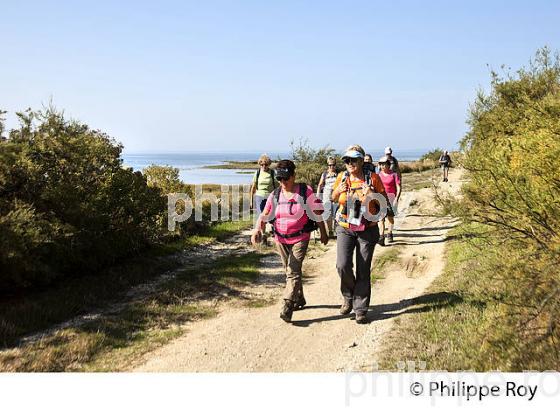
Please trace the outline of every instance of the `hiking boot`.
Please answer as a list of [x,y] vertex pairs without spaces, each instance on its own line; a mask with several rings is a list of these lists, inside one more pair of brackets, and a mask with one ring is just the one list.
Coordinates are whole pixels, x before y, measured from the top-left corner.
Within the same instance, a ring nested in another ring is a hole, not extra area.
[[292,321],[291,320],[293,312],[293,302],[289,300],[284,300],[284,305],[280,314],[280,318],[283,320],[288,323]]
[[352,304],[350,300],[347,300],[345,299],[342,304],[340,308],[340,313],[341,315],[345,315],[349,314],[352,310]]
[[393,243],[393,236],[392,232],[387,234],[386,235],[386,241],[388,244]]
[[383,236],[381,236],[378,241],[378,244],[381,246],[385,246],[385,237]]
[[295,302],[293,306],[293,310],[295,311],[304,309],[305,304],[306,306],[306,301],[304,297],[302,297]]
[[367,317],[365,313],[359,312],[361,313],[356,313],[356,323],[359,324],[367,324],[368,322]]

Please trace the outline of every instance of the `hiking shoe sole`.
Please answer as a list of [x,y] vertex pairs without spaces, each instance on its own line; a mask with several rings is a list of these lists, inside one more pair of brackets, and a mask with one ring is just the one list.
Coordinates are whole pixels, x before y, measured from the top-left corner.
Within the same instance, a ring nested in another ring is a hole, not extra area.
[[367,324],[368,322],[367,316],[364,314],[357,314],[356,317],[356,323],[359,324]]

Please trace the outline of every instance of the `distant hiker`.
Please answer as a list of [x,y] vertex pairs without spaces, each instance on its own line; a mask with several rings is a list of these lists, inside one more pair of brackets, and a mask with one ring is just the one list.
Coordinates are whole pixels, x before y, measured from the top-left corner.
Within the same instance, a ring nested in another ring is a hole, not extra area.
[[371,171],[371,172],[375,172],[375,165],[373,162],[372,156],[371,155],[366,153],[364,157],[364,167]]
[[310,233],[318,227],[320,229],[321,243],[328,244],[328,237],[323,220],[316,222],[317,217],[311,218],[307,214],[321,215],[323,211],[323,206],[321,202],[315,195],[312,188],[308,184],[295,184],[295,164],[289,160],[280,160],[276,168],[276,178],[280,183],[280,187],[276,188],[267,198],[266,203],[251,237],[251,241],[255,245],[261,241],[263,230],[267,221],[272,223],[275,242],[286,273],[286,287],[283,294],[284,304],[280,316],[285,322],[290,322],[294,310],[302,309],[306,303],[303,292],[302,281],[302,264],[306,254],[310,238]]
[[387,145],[384,152],[387,157],[389,162],[390,162],[390,169],[398,175],[399,179],[402,179],[401,174],[401,173],[398,161],[392,154],[393,152],[391,147]]
[[[401,182],[397,173],[391,170],[389,160],[387,156],[383,156],[379,160],[378,164],[380,169],[379,176],[382,182],[390,202],[391,211],[379,222],[380,234],[379,244],[383,246],[387,243],[393,243],[393,235],[392,231],[394,223],[394,212],[396,212],[397,207],[397,203],[400,197],[401,191]],[[388,227],[387,232],[385,235],[385,219],[388,219]]]
[[278,185],[277,181],[275,179],[275,175],[274,170],[270,169],[271,161],[267,154],[262,154],[258,160],[259,169],[255,173],[253,176],[252,183],[250,190],[251,196],[251,208],[254,208],[255,212],[255,216],[257,219],[264,208],[267,197]]
[[[379,229],[376,221],[371,221],[365,218],[367,203],[369,215],[373,216],[379,213],[379,203],[371,197],[375,193],[385,194],[384,187],[378,175],[364,167],[364,149],[358,145],[351,145],[346,151],[342,158],[346,166],[346,171],[339,173],[333,189],[332,200],[340,205],[336,213],[337,229],[337,270],[341,280],[340,287],[343,298],[340,313],[347,316],[354,309],[357,324],[367,324],[367,312],[369,307],[371,292],[371,265],[374,248],[379,238]],[[354,273],[353,267],[354,251],[355,250],[356,269]]]
[[271,160],[265,153],[259,157],[258,162],[259,168],[254,174],[250,191],[251,193],[251,205],[255,210],[257,218],[264,208],[265,203],[268,196],[276,187],[277,183],[274,177],[274,170],[270,169]]
[[439,159],[439,163],[441,167],[443,175],[443,182],[448,182],[448,172],[452,161],[450,156],[447,150],[442,153]]
[[334,234],[333,229],[333,221],[337,206],[331,199],[333,187],[337,177],[336,165],[336,161],[334,157],[328,157],[327,162],[327,170],[322,173],[317,189],[317,196],[321,198],[326,212],[325,217],[329,235],[331,238]]

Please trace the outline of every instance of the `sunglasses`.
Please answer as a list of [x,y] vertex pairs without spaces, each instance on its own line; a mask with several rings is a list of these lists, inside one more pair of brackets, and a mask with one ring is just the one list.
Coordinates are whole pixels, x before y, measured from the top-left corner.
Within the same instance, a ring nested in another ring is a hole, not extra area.
[[328,164],[329,167],[334,167],[337,165],[333,164]]
[[345,158],[344,161],[345,164],[356,163],[358,162],[358,159],[356,158]]
[[285,181],[289,180],[290,177],[279,177],[281,176],[275,178],[279,181]]

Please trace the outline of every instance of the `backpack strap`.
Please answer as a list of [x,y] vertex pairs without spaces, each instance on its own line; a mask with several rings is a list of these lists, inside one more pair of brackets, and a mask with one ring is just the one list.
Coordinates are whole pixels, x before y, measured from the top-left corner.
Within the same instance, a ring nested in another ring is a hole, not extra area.
[[300,183],[299,186],[299,194],[302,199],[303,199],[303,203],[306,204],[307,198],[307,194],[306,196],[307,190],[307,185],[304,183]]
[[280,200],[281,188],[282,187],[277,187],[274,191],[274,197],[275,199],[277,204],[278,204]]
[[[372,172],[369,170],[365,170],[363,171],[364,175],[366,184],[372,187]],[[341,180],[341,183],[344,183],[348,178],[349,180],[350,175],[348,171],[345,171]]]
[[274,169],[270,169],[270,173],[271,175],[273,188],[276,188],[277,184],[277,182],[275,178],[275,173]]
[[371,170],[369,169],[365,171],[364,174],[366,182],[367,185],[371,187],[372,183]]

